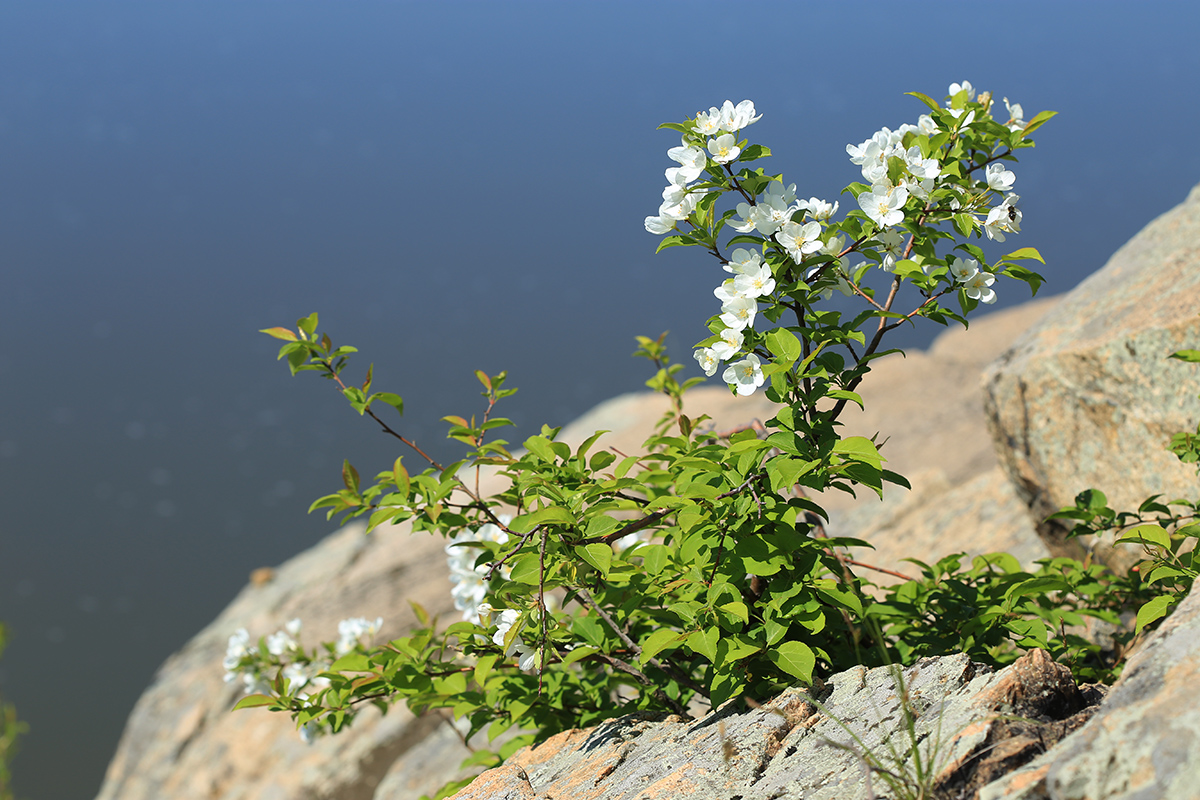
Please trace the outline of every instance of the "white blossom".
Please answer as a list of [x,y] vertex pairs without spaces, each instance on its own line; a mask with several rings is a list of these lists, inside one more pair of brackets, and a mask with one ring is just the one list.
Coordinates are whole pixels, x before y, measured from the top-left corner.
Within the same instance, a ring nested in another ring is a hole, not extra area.
[[748,233],[756,228],[754,215],[755,207],[746,202],[739,202],[736,207],[736,211],[739,216],[736,220],[732,219],[727,223],[732,229],[740,233]]
[[532,671],[539,668],[540,662],[540,656],[538,648],[534,646],[527,645],[522,639],[518,638],[513,644],[510,655],[515,654],[518,658],[518,667],[523,671]]
[[[710,352],[722,361],[727,361],[741,351],[744,341],[744,334],[739,330],[728,328],[719,333],[720,340],[709,348]],[[711,375],[716,371],[715,363],[711,372],[706,370],[706,374]]]
[[756,298],[770,294],[775,288],[776,283],[769,265],[761,264],[755,269],[750,269],[737,274],[734,280],[734,289],[743,296]]
[[976,95],[974,87],[969,81],[964,80],[962,83],[953,83],[949,85],[948,93],[952,98],[962,91],[967,92],[967,101],[973,101]]
[[722,130],[732,133],[750,125],[759,120],[762,115],[755,115],[755,108],[753,102],[749,100],[744,100],[735,107],[730,100],[726,100],[721,108],[720,126]]
[[740,331],[753,326],[754,318],[757,312],[757,302],[753,298],[737,297],[724,303],[721,308],[722,312],[719,318],[726,327]]
[[988,187],[993,190],[1001,193],[1009,191],[1015,182],[1015,175],[1011,170],[1007,170],[1003,164],[999,162],[993,162],[986,167],[985,173],[985,177]]
[[266,645],[269,653],[276,656],[280,656],[289,650],[295,648],[297,644],[294,638],[285,630],[280,630],[266,638]]
[[726,164],[736,159],[741,151],[736,142],[736,137],[731,133],[724,133],[717,137],[708,140],[707,147],[714,160],[720,164]]
[[860,194],[857,199],[861,208],[876,225],[886,228],[898,224],[903,221],[904,217],[902,207],[907,200],[908,192],[904,187],[895,188],[889,191],[880,186],[875,186],[871,192],[865,192]]
[[830,203],[815,197],[811,197],[808,201],[804,201],[799,204],[801,208],[804,208],[814,220],[828,221],[837,210],[839,205],[837,201]]
[[973,259],[964,259],[956,256],[949,266],[949,271],[957,281],[964,282],[970,279],[979,272],[979,265],[977,260]]
[[659,216],[672,218],[680,220],[687,218],[695,208],[700,198],[700,193],[691,191],[686,188],[673,185],[669,185],[662,191],[663,201],[659,209]]
[[294,662],[285,666],[282,671],[282,676],[288,683],[288,691],[294,693],[309,683],[310,676],[304,664]]
[[339,656],[348,653],[363,642],[364,638],[368,640],[376,634],[382,626],[382,618],[380,617],[372,621],[362,618],[351,618],[340,621],[338,627],[339,638],[335,645],[335,650]]
[[909,171],[917,180],[934,179],[940,175],[940,165],[937,159],[924,157],[919,146],[913,145],[904,154],[904,158]]
[[881,232],[877,237],[879,248],[883,253],[883,259],[879,268],[888,271],[892,271],[897,260],[901,257],[904,243],[904,237],[900,232],[893,229],[889,229]]
[[796,201],[796,184],[793,183],[786,186],[780,181],[771,181],[767,186],[764,193],[765,198],[774,203],[786,207],[795,205],[796,209],[801,206]]
[[[451,593],[457,609],[462,612],[464,621],[479,624],[478,609],[486,594],[488,586],[483,577],[489,568],[483,565],[476,567],[475,563],[480,553],[480,548],[467,546],[473,543],[486,541],[503,544],[508,540],[508,535],[498,526],[492,523],[486,523],[477,530],[462,530],[445,547],[452,585]],[[512,517],[502,514],[499,518],[501,523],[506,525]],[[501,568],[501,577],[507,577],[511,569]]]
[[756,251],[751,251],[744,248],[737,248],[732,253],[728,262],[722,266],[728,272],[736,274],[748,272],[755,270],[762,264],[761,254]]
[[[520,637],[516,635],[504,654],[510,657],[516,654],[519,661],[518,665],[521,670],[528,671],[538,666],[538,648],[526,644]],[[497,620],[497,629],[491,640],[497,645],[503,647],[511,629],[518,619],[520,615],[518,611],[511,609],[507,609],[501,612]]]
[[978,270],[974,275],[967,279],[963,285],[966,295],[970,298],[986,304],[993,304],[996,300],[996,294],[990,287],[995,281],[994,274]]
[[1010,104],[1008,98],[1004,96],[1003,101],[1010,116],[1007,126],[1010,130],[1015,131],[1023,130],[1027,123],[1024,118],[1024,113],[1021,104]]
[[822,229],[820,223],[815,220],[802,225],[794,222],[786,222],[774,237],[796,262],[800,262],[805,255],[816,252],[821,249],[822,243],[819,238]]
[[707,376],[712,376],[716,371],[720,363],[720,359],[711,348],[704,347],[694,351],[694,356],[701,368]]
[[747,296],[736,289],[734,278],[724,280],[713,292],[714,296],[724,304],[736,299],[740,299]]
[[756,389],[764,384],[765,380],[761,367],[761,362],[755,354],[749,354],[746,358],[728,367],[723,374],[723,378],[726,383],[735,388],[738,395],[747,396],[754,393]]
[[243,682],[243,692],[246,694],[268,694],[271,690],[270,684],[263,678],[260,672],[256,671],[247,671],[242,674]]
[[[673,160],[679,163],[680,167],[674,169],[674,181],[669,173],[668,180],[674,183],[681,181],[685,184],[697,179],[704,171],[707,165],[707,157],[701,148],[693,146],[680,146],[668,150],[667,155]],[[668,173],[673,172],[669,168]]]
[[976,114],[975,109],[966,112],[965,117],[963,116],[965,109],[960,108],[956,109],[952,108],[949,113],[958,120],[957,129],[961,129],[967,127],[974,121]]
[[752,218],[756,231],[765,236],[772,236],[789,220],[791,215],[796,209],[780,197],[767,194],[762,198],[752,211]]
[[1020,198],[1014,194],[1010,194],[1000,205],[990,210],[984,224],[984,229],[989,239],[1004,242],[1006,233],[1019,233],[1023,216],[1021,211],[1016,205]]
[[696,116],[696,125],[695,129],[697,133],[703,136],[710,136],[715,135],[721,131],[721,110],[715,107],[711,107],[707,112],[698,112]]
[[665,234],[676,228],[679,220],[671,217],[665,217],[661,216],[649,216],[645,217],[644,224],[645,229],[650,233],[658,235]]

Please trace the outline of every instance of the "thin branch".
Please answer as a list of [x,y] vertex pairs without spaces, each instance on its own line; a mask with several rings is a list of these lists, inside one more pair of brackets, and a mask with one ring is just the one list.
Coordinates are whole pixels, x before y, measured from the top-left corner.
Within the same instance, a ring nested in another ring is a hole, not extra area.
[[490,564],[488,570],[483,577],[484,582],[489,581],[497,570],[507,561],[520,551],[527,540],[543,527],[539,524],[530,531],[522,536],[516,547],[511,550],[502,558]]
[[[585,587],[581,586],[575,589],[587,606],[597,614],[617,635],[633,654],[636,659],[641,655],[641,648],[615,622],[599,605]],[[675,680],[702,695],[706,695],[706,690],[679,671],[662,663],[658,658],[652,658],[648,662],[656,668],[661,670]]]

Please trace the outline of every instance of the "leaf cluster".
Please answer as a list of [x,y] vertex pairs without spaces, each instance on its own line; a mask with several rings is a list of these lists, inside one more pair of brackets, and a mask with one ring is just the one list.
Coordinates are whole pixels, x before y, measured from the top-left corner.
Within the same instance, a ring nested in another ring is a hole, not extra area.
[[[711,163],[693,190],[702,194],[680,232],[665,237],[659,247],[700,246],[726,264],[725,247],[748,244],[770,268],[776,288],[760,300],[766,324],[746,328],[744,352],[760,358],[767,397],[778,406],[773,418],[724,432],[685,412],[685,394],[698,379],[681,381],[660,337],[638,337],[638,351],[655,369],[647,385],[670,398],[670,408],[639,451],[629,455],[603,446],[600,431],[575,447],[559,439],[559,429],[544,427],[516,448],[494,435],[512,422],[493,415],[495,404],[512,393],[504,376],[477,372],[485,407],[475,415],[446,415],[447,436],[464,446],[463,458],[442,466],[374,411],[381,403],[403,412],[400,395],[372,391],[373,368],[356,387],[342,379],[355,347],[335,347],[312,313],[292,329],[269,328],[293,374],[312,370],[334,383],[355,411],[371,418],[408,451],[369,481],[345,461],[341,488],[312,503],[331,515],[367,516],[370,531],[399,521],[446,538],[451,558],[468,561],[455,592],[476,584],[486,605],[465,589],[459,596],[464,619],[445,624],[418,607],[419,629],[392,642],[342,655],[322,673],[323,688],[292,686],[263,648],[243,666],[272,674],[271,692],[242,702],[290,712],[299,724],[339,731],[362,704],[404,701],[415,711],[445,709],[491,739],[521,730],[498,749],[502,757],[523,743],[634,711],[681,712],[742,697],[762,701],[790,685],[818,686],[824,677],[858,664],[909,663],[926,656],[958,651],[1001,665],[1029,647],[1045,647],[1086,676],[1110,679],[1117,662],[1078,632],[1089,617],[1116,624],[1122,609],[1190,576],[1161,572],[1125,579],[1068,559],[1052,559],[1024,571],[1011,556],[951,557],[920,566],[922,578],[880,588],[856,574],[844,548],[866,543],[825,536],[818,497],[833,490],[884,494],[886,484],[909,485],[887,465],[878,440],[844,434],[840,417],[848,404],[864,405],[857,391],[891,330],[920,318],[964,324],[977,306],[948,268],[962,254],[986,267],[979,218],[996,197],[980,177],[989,163],[1014,160],[1050,111],[1016,130],[990,117],[990,97],[956,96],[948,109],[919,94],[928,107],[937,132],[907,131],[902,144],[938,161],[943,179],[905,209],[903,257],[885,263],[883,233],[863,211],[852,210],[841,221],[822,221],[824,237],[842,247],[796,257],[773,238],[746,232],[727,237],[736,209],[721,210],[721,197],[757,203],[780,177],[745,164],[771,155],[768,148],[742,140],[740,158],[730,164]],[[992,268],[1037,290],[1043,278],[1015,262],[1042,259],[1034,248],[1021,248]],[[825,302],[835,288],[858,298],[858,310],[843,312]],[[1167,549],[1183,564],[1184,549],[1143,530],[1139,544]],[[692,144],[703,143],[691,120],[666,125]],[[919,297],[912,309],[898,311],[899,289],[907,284]],[[503,488],[489,495],[480,490],[484,471],[499,477]],[[1080,526],[1107,520],[1090,505]],[[715,316],[708,321],[712,344],[724,324]],[[798,208],[791,221],[802,224],[809,212]],[[852,183],[846,190],[854,196],[870,187]],[[888,170],[902,179],[903,161]]]

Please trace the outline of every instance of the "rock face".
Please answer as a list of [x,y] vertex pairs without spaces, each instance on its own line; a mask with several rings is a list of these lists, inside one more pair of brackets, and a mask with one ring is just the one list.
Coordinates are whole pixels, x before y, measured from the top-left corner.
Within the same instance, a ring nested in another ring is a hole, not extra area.
[[[670,797],[691,800],[787,800],[828,800],[871,797],[866,777],[868,765],[876,768],[870,785],[881,796],[894,797],[878,773],[880,767],[900,776],[915,776],[920,762],[932,792],[920,796],[949,800],[1193,800],[1200,781],[1200,592],[1194,592],[1130,660],[1121,678],[1107,693],[1095,687],[1076,688],[1067,669],[1034,650],[996,674],[960,655],[926,659],[903,671],[899,682],[887,668],[856,668],[836,675],[810,697],[791,689],[762,707],[738,711],[734,702],[702,719],[622,717],[591,729],[566,732],[514,755],[502,766],[487,772],[455,796],[455,800],[600,800]],[[905,696],[913,717],[904,716]]]
[[[1001,464],[1034,517],[1038,520],[1072,502],[1077,493],[1090,487],[1105,491],[1114,510],[1133,510],[1149,495],[1195,498],[1200,485],[1193,468],[1183,465],[1163,447],[1173,432],[1195,429],[1200,417],[1200,375],[1194,365],[1166,358],[1176,350],[1200,347],[1200,189],[1195,188],[1185,202],[1155,220],[1116,253],[1107,265],[1080,284],[991,367],[986,377],[986,410]],[[1050,549],[1069,553],[1060,529],[1045,524],[1038,528]]]
[[1081,725],[1093,713],[1098,695],[1086,696],[1077,689],[1066,668],[1053,663],[1043,651],[1034,651],[996,674],[962,655],[926,659],[898,674],[887,668],[857,668],[835,675],[812,697],[791,689],[763,707],[739,711],[734,702],[702,719],[622,717],[588,730],[569,731],[517,753],[502,766],[486,772],[454,797],[458,800],[532,800],[547,797],[575,800],[632,800],[646,798],[839,800],[866,796],[869,784],[882,793],[886,787],[876,771],[868,780],[867,762],[918,783],[918,769],[925,770],[927,787],[936,787],[943,797],[972,797],[982,778],[1032,758],[1041,750],[1037,743],[1053,741]]
[[1082,728],[1027,766],[988,787],[980,794],[982,800],[1109,800],[1190,800],[1200,794],[1200,699],[1195,688],[1200,685],[1200,593],[1193,592],[1131,659],[1097,714]]
[[[402,525],[363,536],[361,526],[351,525],[273,571],[261,572],[217,619],[164,664],[133,711],[100,793],[99,800],[181,800],[253,798],[417,798],[457,776],[459,762],[469,754],[451,728],[435,715],[417,719],[400,706],[383,716],[366,711],[346,733],[304,745],[288,717],[259,710],[228,712],[240,695],[240,687],[221,682],[221,663],[229,635],[243,626],[255,637],[272,633],[293,617],[302,617],[306,642],[336,638],[336,622],[349,616],[384,617],[382,636],[397,636],[415,622],[407,602],[413,599],[434,614],[452,614],[442,542],[426,536],[412,537]],[[982,397],[975,388],[980,369],[1052,304],[1041,302],[978,318],[970,331],[947,331],[928,352],[881,358],[861,390],[868,410],[847,415],[847,433],[891,436],[883,450],[891,468],[913,478],[914,492],[894,491],[883,504],[875,496],[823,498],[834,532],[859,534],[860,528],[881,545],[868,559],[895,568],[898,557],[914,555],[927,561],[958,550],[984,551],[1011,548],[1029,559],[1045,555],[1022,508],[998,476],[982,417]],[[642,393],[614,398],[563,430],[560,439],[576,444],[598,429],[610,430],[600,444],[626,451],[638,447],[667,406],[663,397]],[[774,410],[761,394],[741,399],[718,387],[700,388],[688,395],[689,415],[709,414],[720,429],[772,417]]]

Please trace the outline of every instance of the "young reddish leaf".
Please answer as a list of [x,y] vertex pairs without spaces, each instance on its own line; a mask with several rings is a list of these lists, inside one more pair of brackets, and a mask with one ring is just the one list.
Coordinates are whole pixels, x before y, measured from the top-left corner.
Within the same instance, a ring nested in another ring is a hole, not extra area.
[[267,334],[275,338],[287,341],[297,341],[297,335],[290,330],[282,327],[273,327],[275,328],[261,329],[259,332]]
[[357,470],[352,466],[348,460],[344,460],[342,475],[344,483],[351,492],[358,493],[360,479]]
[[394,462],[393,471],[393,479],[400,493],[407,498],[409,496],[411,488],[411,480],[407,471],[402,465],[402,457],[398,457]]

